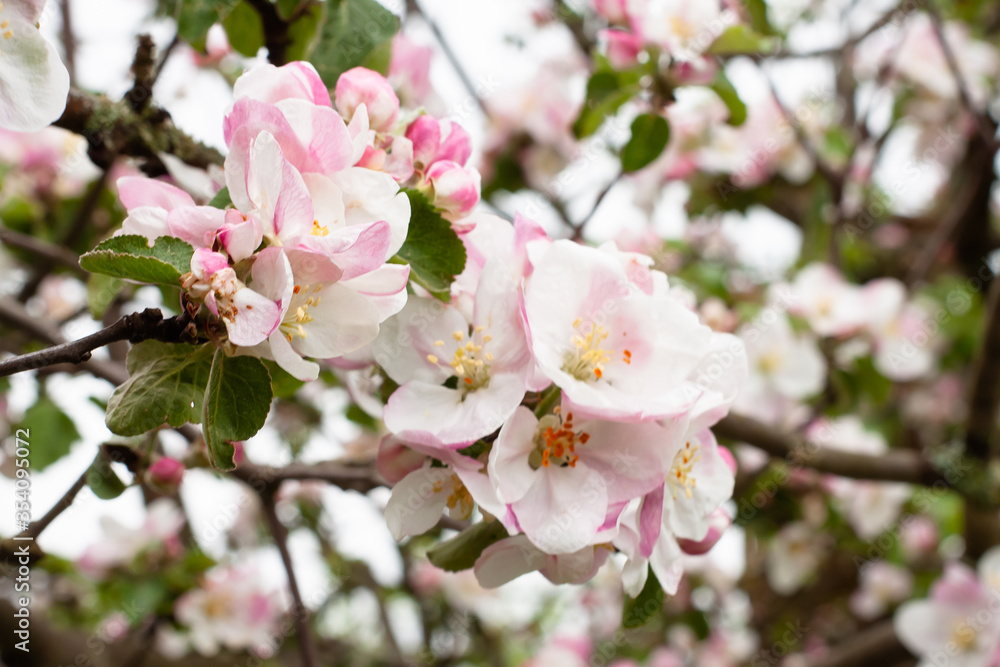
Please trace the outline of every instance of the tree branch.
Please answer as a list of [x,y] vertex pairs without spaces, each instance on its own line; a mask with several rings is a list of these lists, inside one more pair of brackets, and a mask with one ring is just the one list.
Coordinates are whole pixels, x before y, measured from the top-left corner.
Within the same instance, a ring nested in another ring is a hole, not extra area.
[[115,102],[102,95],[94,95],[71,89],[64,114],[53,124],[84,136],[88,141],[90,158],[100,167],[109,167],[116,155],[126,155],[146,160],[146,172],[167,173],[158,157],[161,152],[171,153],[192,166],[206,168],[211,164],[222,165],[224,158],[220,152],[193,139],[173,125],[165,111],[153,105],[140,115],[124,102]]
[[290,589],[293,600],[293,616],[299,640],[299,644],[303,667],[317,667],[316,648],[314,644],[309,626],[308,611],[303,603],[290,554],[287,545],[287,532],[277,515],[274,502],[274,489],[261,494],[264,514],[286,570]]
[[796,436],[779,433],[772,427],[745,416],[731,414],[712,427],[717,435],[746,443],[758,448],[775,457],[785,459],[791,464],[849,478],[901,482],[929,486],[945,480],[921,455],[909,451],[892,450],[883,455],[868,455],[821,447]]
[[995,149],[997,144],[995,136],[996,127],[989,121],[987,117],[976,109],[971,97],[968,87],[960,69],[956,55],[945,37],[943,24],[940,15],[932,6],[928,6],[926,10],[930,18],[937,39],[956,85],[961,103],[966,110],[975,120],[978,131],[986,145]]
[[75,341],[59,344],[49,348],[0,361],[0,378],[21,372],[61,363],[80,364],[89,360],[93,350],[117,341],[127,340],[134,343],[152,339],[168,342],[189,342],[195,339],[189,328],[190,321],[183,315],[164,319],[160,309],[147,309],[141,312],[127,315],[105,329]]
[[275,5],[268,0],[247,0],[248,4],[260,15],[264,29],[265,45],[268,51],[268,61],[274,65],[279,66],[286,64],[287,54],[287,49],[290,43],[289,30],[290,22],[284,20],[278,13]]
[[313,480],[324,481],[343,489],[364,493],[387,484],[370,469],[365,467],[354,467],[346,466],[336,461],[328,461],[314,464],[295,463],[279,468],[243,462],[229,474],[246,483],[260,493],[273,492],[285,480]]
[[816,667],[856,667],[892,665],[906,659],[910,654],[900,642],[895,633],[891,619],[879,623],[851,636],[849,640],[833,647],[827,655],[812,663]]
[[5,228],[0,228],[0,242],[14,248],[24,250],[52,263],[68,267],[78,274],[84,276],[89,275],[78,264],[79,257],[73,252],[62,246],[46,242],[29,235]]

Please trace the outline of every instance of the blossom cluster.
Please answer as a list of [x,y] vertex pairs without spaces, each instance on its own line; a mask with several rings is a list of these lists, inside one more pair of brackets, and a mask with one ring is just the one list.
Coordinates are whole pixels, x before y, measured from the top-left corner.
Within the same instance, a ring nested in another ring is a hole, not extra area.
[[151,245],[162,235],[181,239],[195,248],[189,272],[183,278],[185,297],[196,311],[202,304],[225,324],[226,339],[235,353],[272,359],[297,379],[316,379],[320,366],[310,359],[332,359],[355,351],[374,341],[381,323],[405,305],[409,266],[388,262],[403,245],[409,228],[410,200],[400,188],[410,186],[426,194],[443,213],[457,222],[478,202],[478,173],[464,166],[471,152],[467,134],[456,124],[421,114],[408,123],[400,120],[400,104],[392,87],[381,74],[359,67],[344,73],[337,82],[334,103],[314,67],[298,61],[281,67],[263,65],[247,72],[234,84],[235,103],[223,122],[228,151],[224,173],[232,208],[199,205],[184,191],[163,181],[129,176],[118,181],[119,195],[129,214],[119,233],[143,235]]
[[735,463],[728,451],[718,446],[708,427],[725,415],[746,375],[745,352],[737,337],[711,331],[686,304],[688,293],[653,267],[650,257],[618,250],[612,242],[595,249],[566,240],[550,240],[534,222],[518,215],[514,225],[484,213],[463,237],[469,258],[465,271],[453,284],[450,304],[428,297],[412,297],[398,315],[385,322],[372,348],[374,360],[398,386],[385,405],[384,422],[392,434],[383,441],[379,470],[395,485],[385,515],[396,538],[423,533],[438,523],[444,508],[456,519],[468,519],[476,505],[488,521],[499,521],[510,535],[484,550],[475,567],[480,583],[495,587],[527,571],[539,570],[553,582],[578,582],[589,580],[614,549],[628,556],[624,574],[627,590],[634,596],[644,585],[649,563],[666,590],[675,591],[681,574],[680,553],[703,553],[715,543],[731,519],[719,506],[732,495]]

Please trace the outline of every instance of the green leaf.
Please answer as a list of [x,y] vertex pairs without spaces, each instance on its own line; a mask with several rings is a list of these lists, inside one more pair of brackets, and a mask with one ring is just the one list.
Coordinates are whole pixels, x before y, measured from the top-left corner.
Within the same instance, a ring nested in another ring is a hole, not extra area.
[[118,497],[127,487],[118,476],[111,466],[111,461],[103,447],[86,473],[86,482],[96,496],[102,499],[112,499]]
[[440,298],[446,298],[454,278],[464,270],[466,259],[466,252],[463,244],[448,222],[433,207],[426,197],[416,190],[405,190],[411,204],[411,214],[407,237],[396,256],[411,266],[411,278]]
[[281,19],[287,21],[304,1],[310,1],[308,0],[276,0],[275,4],[277,12]]
[[207,34],[212,25],[216,23],[219,19],[218,3],[213,0],[160,0],[161,13],[173,16],[177,21],[178,35],[198,50],[204,51]]
[[264,29],[262,20],[259,13],[245,1],[241,1],[226,15],[222,23],[231,46],[239,53],[248,57],[254,57],[264,44]]
[[426,552],[430,562],[439,568],[447,571],[456,572],[472,568],[479,557],[486,548],[509,535],[499,521],[484,521],[474,525],[452,538],[436,545]]
[[320,38],[311,55],[311,61],[327,85],[333,87],[342,72],[360,65],[379,46],[393,37],[399,26],[399,19],[375,0],[328,0],[327,18],[322,27]]
[[719,69],[713,81],[709,86],[720,98],[727,107],[729,111],[729,117],[726,122],[733,126],[740,126],[745,122],[747,115],[747,108],[740,98],[735,88],[726,76],[722,69]]
[[588,80],[586,99],[579,115],[573,126],[573,132],[577,138],[583,138],[591,135],[596,132],[607,117],[613,114],[626,102],[640,90],[638,84],[618,73],[607,71],[598,71]]
[[89,311],[95,319],[100,320],[121,291],[125,284],[121,279],[95,273],[89,276],[87,282],[87,293],[86,298]]
[[27,410],[18,428],[28,430],[29,435],[26,439],[29,443],[29,460],[31,468],[37,472],[44,469],[67,454],[73,443],[79,440],[80,436],[73,421],[47,396],[42,392],[35,404]]
[[290,42],[287,51],[286,56],[289,61],[309,59],[317,41],[320,26],[325,14],[325,4],[313,4],[288,28],[288,33]]
[[362,66],[387,76],[391,62],[392,48],[392,39],[383,42],[374,49],[367,55],[362,63]]
[[154,246],[150,248],[145,237],[137,235],[123,235],[110,238],[80,258],[80,266],[88,271],[114,277],[146,283],[178,286],[181,275],[190,271],[190,265],[193,249],[189,244],[177,238],[165,236],[156,239]]
[[631,137],[623,149],[621,157],[623,171],[632,172],[642,169],[655,160],[664,150],[669,140],[670,130],[667,120],[661,116],[652,113],[639,115],[631,124]]
[[109,400],[106,422],[111,432],[125,436],[139,435],[166,424],[172,427],[178,427],[190,422],[197,423],[201,420],[203,398],[209,375],[214,347],[209,344],[198,346],[183,344],[172,344],[150,340],[134,345],[127,356],[127,366],[130,376],[126,382],[116,389]]
[[290,398],[306,383],[296,378],[283,369],[274,361],[264,359],[263,362],[267,368],[270,376],[273,395],[276,398]]
[[749,15],[751,28],[758,33],[764,35],[775,35],[777,34],[773,27],[770,23],[767,14],[767,5],[764,0],[745,0],[745,5]]
[[229,357],[221,350],[216,350],[204,396],[203,429],[210,459],[214,467],[220,470],[231,470],[234,466],[232,441],[246,440],[256,434],[263,426],[270,408],[272,396],[271,379],[267,369],[260,359],[247,356]]
[[636,598],[626,598],[624,604],[622,625],[628,629],[641,627],[654,616],[662,611],[664,592],[653,570],[649,568],[645,585]]
[[710,55],[733,55],[766,53],[773,51],[777,43],[774,39],[759,34],[747,25],[737,24],[729,27],[721,33],[708,49],[706,53]]
[[225,209],[233,203],[227,186],[220,189],[208,203],[208,205],[219,209]]

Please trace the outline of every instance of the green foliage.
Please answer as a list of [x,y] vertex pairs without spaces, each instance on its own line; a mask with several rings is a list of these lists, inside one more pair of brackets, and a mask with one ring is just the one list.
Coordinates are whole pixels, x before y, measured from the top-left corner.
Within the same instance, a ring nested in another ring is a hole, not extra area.
[[228,187],[224,187],[218,191],[208,203],[209,206],[221,209],[225,209],[232,205],[232,202]]
[[146,283],[178,286],[182,274],[189,272],[193,248],[183,240],[166,236],[156,239],[154,246],[150,248],[145,237],[137,235],[123,235],[110,238],[80,258],[80,266],[88,271],[114,277]]
[[30,431],[30,464],[33,470],[39,471],[44,469],[67,454],[73,443],[79,440],[80,436],[72,419],[63,412],[43,391],[34,405],[27,410],[19,427]]
[[[322,3],[315,3],[306,8],[296,20],[289,26],[288,33],[290,42],[287,48],[286,56],[289,61],[302,60],[308,60],[312,50],[315,46],[319,35],[319,30],[325,16],[326,5]],[[279,14],[281,11],[281,5],[279,1]]]
[[440,298],[447,298],[451,284],[456,276],[464,270],[466,259],[466,252],[463,244],[448,222],[433,207],[423,194],[414,190],[405,190],[411,204],[411,214],[407,237],[396,257],[411,266],[411,279],[421,285]]
[[432,564],[441,569],[452,572],[462,571],[473,567],[476,561],[487,547],[508,536],[507,532],[499,521],[483,521],[472,526],[451,539],[439,543],[430,549],[427,553],[428,558]]
[[87,304],[91,315],[96,319],[100,320],[126,284],[121,279],[96,273],[89,276],[87,283]]
[[172,427],[178,427],[190,422],[197,423],[201,421],[203,399],[211,367],[214,347],[209,344],[198,346],[183,344],[171,344],[150,340],[134,345],[128,354],[127,365],[130,377],[126,382],[116,389],[109,400],[106,422],[111,432],[124,436],[139,435],[166,424]]
[[665,595],[661,585],[650,566],[644,587],[636,598],[625,598],[622,622],[623,627],[631,629],[640,627],[656,615],[661,612]]
[[706,51],[708,55],[735,55],[767,53],[774,50],[777,43],[774,39],[758,34],[751,28],[743,24],[736,24],[725,29]]
[[118,497],[125,490],[126,486],[111,467],[111,461],[103,447],[86,473],[86,483],[97,497],[104,499],[112,499]]
[[204,51],[207,34],[212,25],[219,21],[221,15],[233,6],[235,0],[227,0],[220,2],[213,0],[160,0],[159,13],[174,17],[178,24],[178,35],[198,50]]
[[210,459],[214,467],[221,470],[228,470],[234,467],[232,441],[246,440],[256,434],[263,426],[269,411],[272,396],[270,375],[260,359],[246,356],[229,357],[221,350],[216,350],[204,395],[203,429]]
[[665,118],[656,114],[649,113],[638,116],[631,125],[631,137],[623,149],[621,157],[623,171],[628,172],[638,171],[653,162],[664,150],[669,140],[670,134],[669,124]]
[[394,36],[399,27],[398,18],[375,0],[328,0],[326,17],[321,28],[319,41],[312,50],[310,60],[328,86],[333,87],[341,73],[361,64],[377,49]]
[[254,57],[264,45],[264,29],[262,20],[259,13],[244,0],[235,5],[222,22],[230,44],[238,53],[248,57]]
[[727,123],[734,126],[740,126],[745,122],[747,115],[747,108],[740,98],[735,88],[726,76],[724,71],[720,68],[717,72],[713,81],[709,86],[720,98],[729,110],[729,116]]
[[640,90],[637,74],[630,72],[618,72],[602,70],[594,73],[587,83],[586,99],[578,117],[573,125],[573,131],[576,137],[582,139],[595,133],[603,123],[606,118],[612,115],[626,102]]

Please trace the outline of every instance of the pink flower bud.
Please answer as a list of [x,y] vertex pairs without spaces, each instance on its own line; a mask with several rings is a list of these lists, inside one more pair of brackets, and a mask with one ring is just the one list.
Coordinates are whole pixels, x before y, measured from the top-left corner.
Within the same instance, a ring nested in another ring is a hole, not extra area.
[[369,118],[370,127],[378,132],[388,132],[395,122],[399,109],[400,103],[390,83],[380,73],[361,67],[356,67],[342,74],[338,80],[335,91],[336,108],[345,119],[352,118],[356,109],[362,104],[366,106]]
[[625,69],[634,65],[643,46],[643,41],[640,36],[628,31],[613,29],[600,31],[599,37],[605,42],[605,52],[612,66],[617,69]]
[[162,457],[155,461],[147,470],[149,483],[162,488],[171,489],[177,487],[182,481],[185,470],[185,465],[180,461],[176,459],[168,457]]
[[381,440],[376,460],[376,469],[381,476],[392,485],[398,482],[411,472],[422,467],[427,457],[423,454],[407,447],[403,441],[393,435],[387,435]]
[[449,120],[440,120],[428,115],[424,115],[417,118],[407,129],[406,136],[413,144],[414,165],[418,169],[422,170],[441,160],[449,160],[464,166],[471,154],[471,142],[468,134],[460,125]]
[[594,0],[594,7],[596,12],[607,21],[613,23],[623,23],[628,21],[629,17],[627,8],[628,0]]
[[425,182],[429,183],[433,191],[433,202],[436,207],[455,217],[459,218],[469,213],[479,201],[481,180],[477,170],[469,168],[465,168],[455,162],[448,160],[441,160],[433,164],[427,171],[425,175]]
[[708,552],[719,540],[727,528],[731,525],[732,521],[728,514],[722,508],[718,508],[713,513],[710,519],[710,527],[708,533],[704,539],[697,541],[682,539],[677,540],[680,547],[684,552],[690,555],[701,555]]

